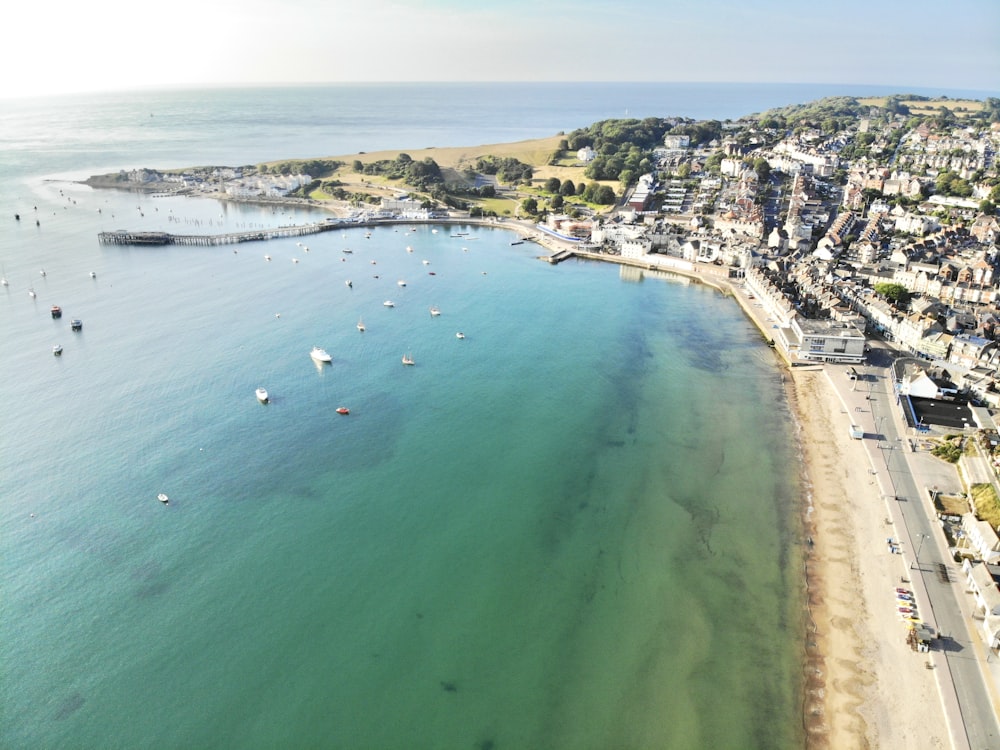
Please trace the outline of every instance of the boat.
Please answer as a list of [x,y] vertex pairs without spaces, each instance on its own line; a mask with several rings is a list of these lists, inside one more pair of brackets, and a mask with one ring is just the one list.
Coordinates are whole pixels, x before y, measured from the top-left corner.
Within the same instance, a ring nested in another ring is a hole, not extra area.
[[366,329],[362,319],[360,317],[356,327],[359,331],[360,332],[364,332]]
[[158,493],[157,498],[161,503],[166,504],[169,502],[169,497],[164,493]]
[[430,263],[430,261],[425,259],[421,261],[423,265],[429,265]]
[[385,300],[387,301],[383,302],[383,306],[386,307],[390,308],[394,307],[394,303],[390,300]]
[[336,409],[336,413],[343,415],[348,415],[351,411],[346,407],[341,406]]
[[410,253],[414,252],[413,251],[411,246],[406,246],[406,252]]
[[320,363],[327,363],[332,362],[332,357],[327,353],[325,349],[315,346],[313,346],[310,356],[313,360]]
[[255,392],[257,400],[261,403],[266,405],[269,401],[269,395],[266,389],[262,387],[258,387]]
[[52,305],[50,309],[52,319],[56,319],[61,318],[62,312],[61,307],[57,305]]
[[431,316],[438,316],[441,314],[439,308],[435,307],[437,306],[433,306],[431,307],[430,308],[430,312]]
[[29,288],[29,289],[28,293],[30,297],[34,298],[36,297],[36,293],[33,288]]
[[78,319],[72,319],[71,324],[71,330],[78,331],[82,330],[83,325],[82,320]]
[[415,364],[414,360],[410,354],[404,354],[401,361],[403,365],[407,365],[411,366]]
[[465,338],[465,334],[462,332],[457,332],[456,334],[456,338],[460,339],[464,339]]
[[300,261],[296,258],[292,258],[293,265],[294,264],[300,263],[298,262]]
[[403,280],[399,280],[398,282],[397,280],[397,285],[400,287],[406,287],[406,282]]
[[60,356],[62,353],[63,349],[61,345],[57,344],[52,347],[52,353],[56,356]]
[[92,271],[88,273],[91,279],[96,278],[96,272]]
[[343,253],[348,254],[352,254],[353,252],[353,250],[349,248],[344,248],[342,251]]
[[267,261],[271,261],[271,256],[265,253],[264,258]]
[[346,280],[345,283],[346,286],[350,288],[354,287],[351,280]]

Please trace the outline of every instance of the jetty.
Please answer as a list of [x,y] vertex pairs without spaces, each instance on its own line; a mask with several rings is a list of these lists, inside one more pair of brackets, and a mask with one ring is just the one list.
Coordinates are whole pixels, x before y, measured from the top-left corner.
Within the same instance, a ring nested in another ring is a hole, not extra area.
[[110,245],[162,246],[169,245],[211,246],[243,243],[309,235],[344,227],[339,221],[304,225],[296,225],[271,229],[254,230],[207,235],[179,235],[163,232],[119,230],[99,233],[98,238],[101,245]]

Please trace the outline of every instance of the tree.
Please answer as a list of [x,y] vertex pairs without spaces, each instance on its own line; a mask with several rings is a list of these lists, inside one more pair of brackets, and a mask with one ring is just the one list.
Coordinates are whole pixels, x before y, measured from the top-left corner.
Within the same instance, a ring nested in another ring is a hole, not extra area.
[[352,166],[353,171],[357,173],[362,173],[364,170],[364,163],[360,160],[354,160]]
[[576,189],[576,195],[581,196],[584,194],[588,187],[586,182],[582,181],[577,184]]
[[544,190],[549,193],[559,193],[561,185],[559,178],[553,177],[547,180],[544,185]]
[[552,209],[557,210],[562,208],[564,204],[564,199],[562,195],[555,195],[550,199],[549,204]]
[[996,214],[997,207],[995,203],[988,199],[984,199],[979,205],[979,210],[983,213],[992,216]]
[[610,186],[602,185],[595,191],[594,202],[601,205],[610,205],[615,203],[617,199],[614,191]]
[[524,199],[521,205],[522,210],[527,213],[533,215],[538,212],[538,207],[537,200],[532,197]]
[[576,188],[574,184],[571,180],[567,179],[568,180],[563,181],[559,189],[559,194],[566,197],[570,196],[574,196],[576,193]]
[[885,282],[876,284],[874,287],[875,292],[880,295],[893,302],[904,303],[908,301],[910,294],[906,287],[901,284]]

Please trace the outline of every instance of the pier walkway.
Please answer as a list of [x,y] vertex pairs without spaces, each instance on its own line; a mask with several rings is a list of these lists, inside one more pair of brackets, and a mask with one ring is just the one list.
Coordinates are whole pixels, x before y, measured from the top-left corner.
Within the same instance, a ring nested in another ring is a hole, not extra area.
[[120,230],[98,233],[99,242],[104,245],[127,245],[150,246],[175,245],[210,246],[225,245],[282,238],[304,236],[340,228],[344,225],[338,222],[326,222],[313,224],[288,226],[271,229],[253,230],[210,235],[177,235],[165,232],[155,232]]

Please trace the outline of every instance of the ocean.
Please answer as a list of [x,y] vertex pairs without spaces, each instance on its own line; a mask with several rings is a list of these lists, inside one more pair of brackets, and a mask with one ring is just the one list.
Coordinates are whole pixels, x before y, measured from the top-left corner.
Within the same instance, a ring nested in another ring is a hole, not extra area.
[[[0,666],[0,746],[7,748],[209,747],[270,748],[794,748],[803,745],[801,681],[803,638],[797,451],[779,369],[761,338],[732,302],[706,287],[608,265],[573,261],[550,267],[504,230],[424,225],[341,231],[232,248],[99,246],[96,233],[119,228],[204,233],[316,221],[317,211],[91,190],[76,180],[120,168],[168,168],[520,140],[566,132],[610,116],[725,118],[836,93],[879,93],[826,86],[428,84],[141,92],[3,102],[0,108],[0,232],[2,363]],[[308,355],[315,344],[332,353],[332,364],[317,367]],[[253,397],[259,385],[272,394],[265,406]]]

